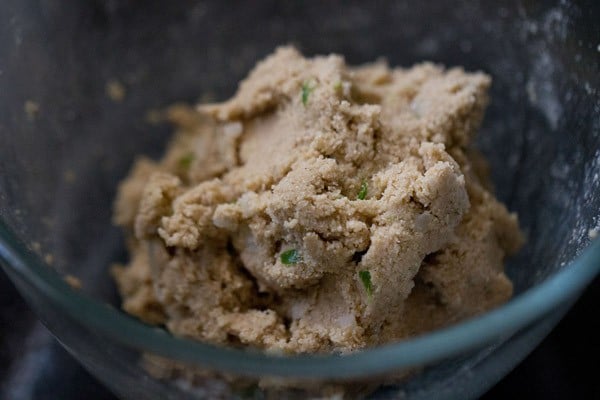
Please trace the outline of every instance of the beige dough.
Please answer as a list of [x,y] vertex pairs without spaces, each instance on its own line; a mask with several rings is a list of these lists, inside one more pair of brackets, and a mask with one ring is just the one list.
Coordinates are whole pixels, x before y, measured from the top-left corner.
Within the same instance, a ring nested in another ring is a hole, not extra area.
[[276,352],[347,352],[425,332],[480,313],[501,304],[511,297],[512,285],[503,272],[503,257],[518,250],[523,240],[516,219],[491,193],[483,159],[469,147],[485,109],[490,78],[482,73],[467,73],[426,63],[408,69],[390,68],[383,62],[349,68],[341,56],[333,55],[308,59],[292,48],[284,46],[258,64],[241,84],[235,96],[224,103],[187,107],[171,107],[167,114],[179,128],[161,162],[140,158],[119,188],[114,219],[127,232],[131,263],[113,268],[126,311],[152,324],[164,324],[173,334],[224,345],[253,346]]

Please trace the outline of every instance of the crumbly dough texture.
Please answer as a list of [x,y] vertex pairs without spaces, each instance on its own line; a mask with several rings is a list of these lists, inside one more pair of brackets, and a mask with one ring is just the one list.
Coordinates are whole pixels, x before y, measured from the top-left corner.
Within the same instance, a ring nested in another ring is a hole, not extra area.
[[[508,300],[513,288],[503,271],[503,258],[518,249],[523,241],[516,218],[492,194],[482,157],[469,147],[485,110],[490,77],[425,63],[406,69],[388,67],[384,61],[350,68],[338,54],[307,59],[292,47],[281,47],[255,67],[230,100],[216,104],[170,107],[167,115],[179,129],[161,162],[140,158],[120,186],[113,220],[127,232],[131,263],[113,268],[126,311],[152,324],[164,324],[173,334],[225,345],[252,346],[275,352],[346,352],[415,335],[485,311]],[[290,250],[296,251],[297,262],[283,263]],[[370,288],[360,276],[370,275]]]

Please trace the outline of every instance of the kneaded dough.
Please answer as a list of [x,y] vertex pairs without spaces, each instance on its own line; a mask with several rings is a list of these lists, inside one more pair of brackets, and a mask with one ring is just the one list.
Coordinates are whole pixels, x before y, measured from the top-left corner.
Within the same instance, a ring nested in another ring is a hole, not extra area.
[[257,347],[276,352],[346,352],[418,334],[488,310],[510,299],[513,289],[502,268],[505,256],[517,251],[523,241],[516,218],[492,194],[483,158],[469,146],[485,112],[490,77],[426,63],[408,69],[390,68],[382,61],[358,67],[348,67],[340,55],[305,58],[292,47],[281,47],[254,68],[231,100],[216,104],[171,107],[167,114],[178,129],[162,160],[138,159],[128,177],[120,184],[113,220],[127,232],[131,263],[113,268],[126,311],[150,323],[165,325],[173,334],[224,345]]

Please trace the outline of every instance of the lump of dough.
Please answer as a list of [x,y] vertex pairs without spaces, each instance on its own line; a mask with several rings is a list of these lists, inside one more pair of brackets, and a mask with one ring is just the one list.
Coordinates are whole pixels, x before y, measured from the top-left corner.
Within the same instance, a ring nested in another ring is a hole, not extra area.
[[168,113],[179,129],[161,162],[138,161],[118,191],[114,221],[126,229],[132,260],[129,266],[113,270],[124,300],[123,309],[149,322],[163,324],[177,335],[233,346],[250,346],[289,353],[350,351],[421,333],[488,310],[509,299],[513,288],[503,271],[504,257],[520,248],[522,241],[516,218],[491,194],[483,160],[469,146],[483,116],[490,80],[487,75],[423,63],[408,69],[390,68],[383,62],[350,68],[339,55],[304,58],[295,48],[283,47],[256,65],[231,99],[223,103],[172,107]]

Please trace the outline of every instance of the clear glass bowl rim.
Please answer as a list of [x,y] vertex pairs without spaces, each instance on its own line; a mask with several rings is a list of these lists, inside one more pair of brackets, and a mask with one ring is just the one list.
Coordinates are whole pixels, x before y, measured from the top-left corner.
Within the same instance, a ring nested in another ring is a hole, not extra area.
[[348,379],[372,376],[407,368],[421,366],[465,353],[503,339],[507,339],[516,332],[535,322],[558,307],[576,298],[600,271],[600,238],[593,241],[576,259],[548,278],[517,296],[504,305],[482,315],[443,329],[395,343],[384,345],[345,355],[307,355],[289,356],[269,354],[254,350],[225,348],[173,336],[162,329],[147,325],[117,309],[74,290],[51,268],[46,265],[22,243],[4,222],[0,219],[0,260],[10,275],[15,274],[36,290],[56,307],[98,336],[126,347],[155,354],[213,370],[255,376],[291,377],[313,379]]

